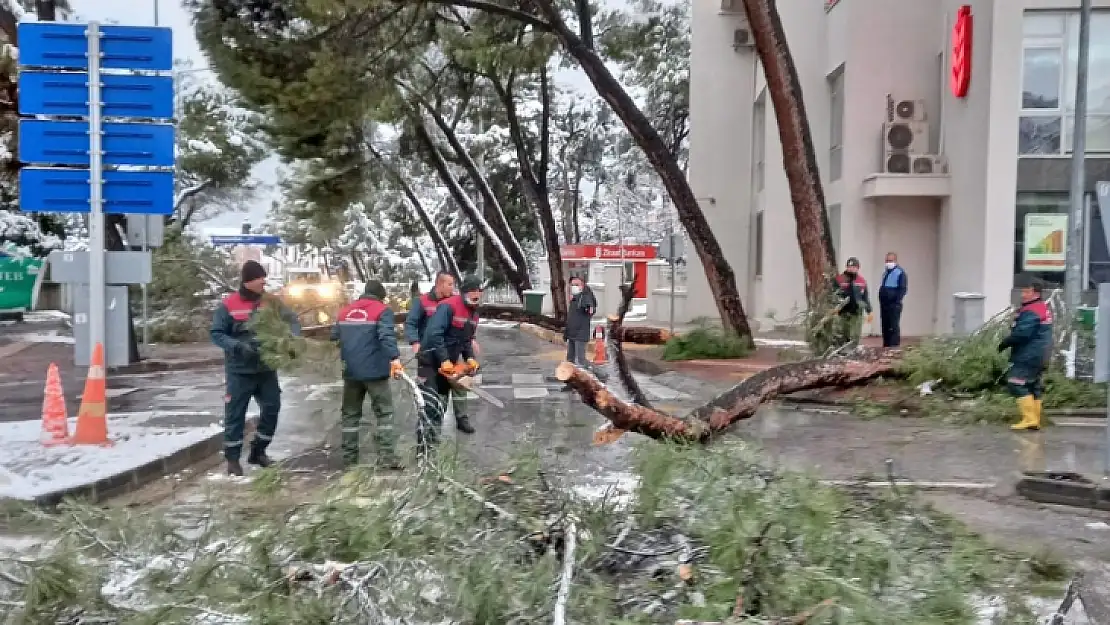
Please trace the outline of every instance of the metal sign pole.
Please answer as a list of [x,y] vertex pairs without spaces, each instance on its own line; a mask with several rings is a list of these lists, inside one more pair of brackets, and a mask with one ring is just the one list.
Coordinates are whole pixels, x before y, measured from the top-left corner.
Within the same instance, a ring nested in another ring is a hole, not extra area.
[[89,325],[90,355],[94,352],[97,344],[104,344],[106,330],[105,236],[106,229],[102,198],[103,169],[102,164],[102,140],[101,125],[100,24],[94,21],[87,24],[88,62],[89,134],[90,167],[89,176],[90,193],[89,248]]
[[676,237],[673,231],[668,235],[669,239],[670,251],[668,261],[670,269],[670,294],[669,327],[670,334],[674,336],[675,300],[676,266],[676,256],[677,252]]
[[1085,191],[1085,166],[1088,76],[1090,38],[1091,0],[1082,0],[1080,9],[1075,104],[1075,115],[1071,161],[1070,203],[1066,244],[1065,294],[1069,317],[1074,320],[1080,306],[1083,287],[1081,283],[1081,245],[1084,238],[1082,214]]

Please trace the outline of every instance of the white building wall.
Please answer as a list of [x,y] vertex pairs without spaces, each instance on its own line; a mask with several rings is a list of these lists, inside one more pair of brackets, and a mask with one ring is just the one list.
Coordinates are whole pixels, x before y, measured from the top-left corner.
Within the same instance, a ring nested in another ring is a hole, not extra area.
[[[985,293],[988,312],[1009,305],[1013,264],[1023,12],[1027,9],[1077,8],[1079,0],[843,0],[827,13],[819,0],[779,2],[778,6],[799,74],[828,206],[839,205],[838,262],[854,255],[861,260],[864,274],[878,291],[884,253],[896,250],[910,277],[910,293],[903,320],[904,335],[950,331],[953,293],[968,291]],[[691,72],[691,179],[698,198],[714,197],[717,203],[701,203],[736,272],[752,318],[763,318],[771,310],[781,318],[803,306],[803,277],[773,107],[768,99],[765,191],[756,194],[751,187],[751,111],[765,81],[750,52],[731,51],[732,32],[742,20],[720,15],[717,0],[694,3]],[[882,170],[881,134],[888,94],[897,99],[924,99],[930,130],[929,152],[943,152],[949,163],[950,197],[864,197],[864,181]],[[971,88],[967,98],[956,99],[948,89],[950,34],[957,7],[970,4],[974,20]],[[843,166],[840,180],[829,181],[830,108],[828,75],[844,66]],[[752,276],[754,245],[750,226],[759,210],[763,210],[763,278]],[[692,262],[690,304],[697,307],[704,297],[704,282]],[[1095,7],[1110,7],[1110,0],[1094,0]]]

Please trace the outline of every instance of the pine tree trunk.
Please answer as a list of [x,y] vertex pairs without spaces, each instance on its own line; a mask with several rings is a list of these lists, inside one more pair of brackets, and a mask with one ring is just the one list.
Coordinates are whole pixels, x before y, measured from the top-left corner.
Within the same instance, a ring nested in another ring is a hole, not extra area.
[[740,297],[735,276],[679,164],[651,123],[608,69],[604,61],[569,28],[553,0],[532,0],[532,4],[552,27],[553,34],[559,39],[568,54],[576,59],[593,84],[599,96],[603,98],[622,121],[661,179],[673,203],[680,219],[698,255],[725,328],[750,339],[752,333]]
[[823,297],[836,267],[835,253],[813,141],[806,115],[801,85],[774,0],[743,0],[756,49],[766,78],[768,93],[774,108],[783,154],[783,160],[796,222],[796,233],[801,252],[808,302],[818,302]]
[[415,132],[417,138],[425,147],[430,163],[446,186],[455,201],[467,216],[472,225],[489,240],[497,252],[500,263],[507,277],[518,293],[523,298],[523,292],[532,288],[527,272],[527,267],[518,265],[492,227],[474,205],[457,180],[432,137],[419,120],[414,120],[416,125]]

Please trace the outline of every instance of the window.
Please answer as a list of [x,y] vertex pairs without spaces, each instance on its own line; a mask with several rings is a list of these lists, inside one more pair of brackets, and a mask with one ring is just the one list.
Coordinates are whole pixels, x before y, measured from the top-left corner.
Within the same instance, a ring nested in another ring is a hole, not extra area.
[[755,216],[754,235],[754,250],[755,256],[753,265],[754,267],[754,276],[758,278],[762,277],[763,267],[763,211],[759,211]]
[[829,76],[830,130],[829,171],[829,181],[840,180],[842,173],[842,154],[844,110],[844,71],[843,66]]
[[766,138],[766,89],[757,98],[753,108],[753,185],[756,192],[762,191],[765,187],[765,160]]
[[[1022,111],[1019,121],[1019,152],[1023,155],[1056,155],[1069,153],[1073,139],[1079,20],[1078,12],[1026,12],[1024,20],[1023,66],[1021,103]],[[1092,14],[1090,62],[1088,80],[1087,151],[1110,153],[1110,12],[1100,11]]]
[[839,259],[840,241],[840,226],[841,204],[834,204],[827,207],[827,214],[829,223],[830,233],[833,241],[834,255]]

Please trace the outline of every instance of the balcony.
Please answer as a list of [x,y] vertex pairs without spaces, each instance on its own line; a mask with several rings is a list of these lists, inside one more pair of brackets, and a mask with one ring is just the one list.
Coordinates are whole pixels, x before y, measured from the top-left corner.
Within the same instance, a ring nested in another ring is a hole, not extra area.
[[876,173],[868,176],[863,180],[862,196],[867,199],[898,198],[947,198],[951,196],[951,179],[949,173],[913,174],[883,173]]

